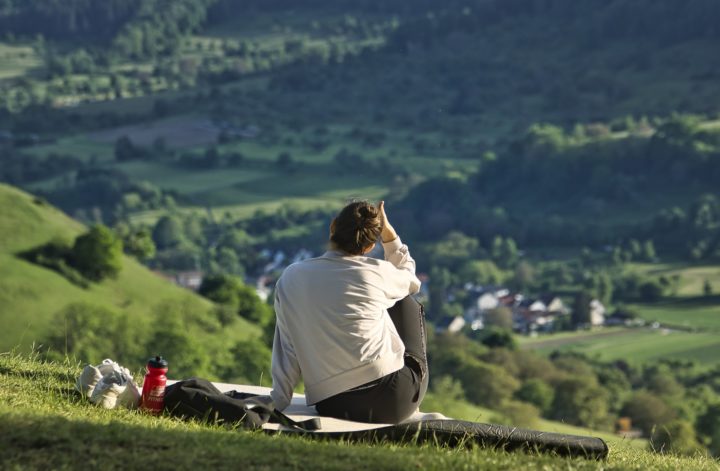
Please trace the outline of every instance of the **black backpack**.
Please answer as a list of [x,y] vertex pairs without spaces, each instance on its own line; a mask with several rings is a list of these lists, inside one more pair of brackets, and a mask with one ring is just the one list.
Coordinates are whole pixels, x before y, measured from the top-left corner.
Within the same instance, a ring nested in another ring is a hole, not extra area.
[[210,381],[199,378],[191,378],[173,384],[167,387],[165,393],[164,408],[171,415],[185,419],[193,419],[211,423],[222,423],[230,425],[240,425],[245,428],[259,428],[267,422],[277,423],[298,431],[312,431],[320,429],[320,420],[316,418],[298,422],[294,421],[274,408],[272,401],[270,397],[232,391],[225,393],[220,392]]

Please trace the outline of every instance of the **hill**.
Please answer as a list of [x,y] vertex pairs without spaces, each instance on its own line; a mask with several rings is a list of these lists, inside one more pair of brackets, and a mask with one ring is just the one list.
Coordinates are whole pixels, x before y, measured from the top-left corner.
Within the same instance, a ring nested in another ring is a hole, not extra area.
[[[259,338],[261,333],[259,327],[240,318],[235,319],[223,329],[210,314],[214,308],[213,304],[189,291],[178,287],[153,273],[132,258],[123,257],[123,268],[117,278],[91,284],[87,289],[77,286],[56,272],[33,264],[18,257],[17,253],[56,239],[70,240],[84,231],[84,226],[42,200],[10,186],[0,184],[0,322],[4,328],[0,331],[0,350],[18,349],[27,352],[33,344],[41,350],[45,340],[52,336],[65,335],[67,326],[59,323],[58,313],[68,306],[81,304],[102,312],[120,315],[134,336],[128,340],[140,346],[154,331],[156,323],[161,320],[160,331],[169,334],[175,322],[187,323],[184,327],[195,336],[195,340],[212,352],[225,349],[230,350],[235,343],[250,338]],[[104,356],[112,353],[113,338],[108,338]],[[98,332],[73,332],[76,338],[88,337]],[[121,361],[136,361],[137,357],[128,353]],[[98,362],[102,358],[80,358],[84,361]],[[153,353],[136,351],[141,358]],[[203,316],[204,325],[198,323]],[[119,337],[129,332],[115,334]],[[201,365],[196,365],[201,373]]]
[[0,459],[0,468],[20,467],[24,469],[73,468],[102,465],[103,469],[122,469],[144,467],[163,469],[178,467],[233,467],[241,463],[246,469],[351,469],[368,467],[374,469],[568,469],[587,470],[644,469],[673,470],[677,469],[716,470],[719,463],[704,457],[682,458],[670,455],[659,455],[625,446],[620,442],[611,443],[611,453],[608,461],[600,462],[527,453],[512,453],[483,449],[446,449],[429,445],[352,444],[344,442],[323,442],[295,437],[277,436],[183,422],[167,417],[153,417],[125,410],[101,410],[80,399],[71,387],[79,367],[44,363],[23,357],[0,355],[0,362],[0,446],[4,451]]

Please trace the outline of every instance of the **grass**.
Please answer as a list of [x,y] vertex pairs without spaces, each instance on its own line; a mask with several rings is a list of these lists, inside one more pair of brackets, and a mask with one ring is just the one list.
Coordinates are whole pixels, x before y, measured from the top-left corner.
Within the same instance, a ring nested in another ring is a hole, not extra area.
[[72,383],[79,371],[78,365],[40,363],[36,358],[2,354],[0,358],[0,463],[1,469],[84,469],[101,467],[105,469],[199,469],[216,468],[325,470],[338,469],[523,469],[531,470],[568,469],[576,470],[665,469],[717,470],[719,462],[700,456],[689,458],[657,454],[628,447],[612,447],[609,459],[603,462],[528,453],[509,453],[498,450],[476,448],[449,449],[433,445],[353,444],[342,441],[314,441],[305,438],[281,435],[270,436],[257,432],[191,423],[164,416],[149,416],[136,411],[99,409],[86,402],[73,390]]
[[112,161],[114,158],[114,152],[113,143],[104,143],[93,140],[83,135],[61,137],[56,141],[51,143],[34,146],[24,149],[23,153],[31,156],[44,157],[52,153],[71,156],[82,160],[87,161],[94,156],[100,161]]
[[542,336],[532,339],[520,338],[521,348],[529,349],[548,354],[555,350],[564,351],[576,351],[605,360],[616,360],[621,359],[636,364],[659,359],[669,359],[694,361],[706,366],[716,365],[720,348],[720,335],[706,332],[695,333],[662,329],[608,329],[603,331],[570,333]]
[[[0,326],[0,349],[20,348],[28,352],[32,344],[46,337],[50,332],[63,328],[52,323],[56,313],[70,303],[83,302],[106,307],[113,311],[121,311],[133,322],[144,325],[151,321],[153,312],[164,302],[184,303],[197,312],[207,311],[213,306],[210,302],[157,276],[132,258],[124,257],[122,269],[117,279],[94,284],[88,289],[82,289],[55,272],[19,259],[15,254],[57,238],[71,240],[84,230],[83,226],[46,203],[16,189],[0,184]],[[238,318],[231,328],[226,328],[221,341],[202,337],[199,341],[225,345],[260,333],[258,327]]]
[[20,45],[11,45],[4,43],[0,43],[0,80],[7,79],[29,75],[33,70],[42,66],[42,60],[30,46]]
[[655,303],[631,305],[644,319],[660,322],[664,324],[720,332],[720,295],[703,296],[680,298],[668,298]]
[[720,291],[720,265],[707,265],[703,264],[689,265],[686,263],[659,263],[655,264],[647,263],[633,263],[628,266],[629,269],[651,276],[664,276],[671,278],[676,275],[680,277],[680,281],[676,295],[683,297],[689,297],[703,295],[703,288],[705,281],[709,282],[715,291]]

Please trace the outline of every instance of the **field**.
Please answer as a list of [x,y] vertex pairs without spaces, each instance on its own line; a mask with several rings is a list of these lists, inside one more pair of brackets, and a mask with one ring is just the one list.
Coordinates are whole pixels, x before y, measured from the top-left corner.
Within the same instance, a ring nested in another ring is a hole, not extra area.
[[32,74],[34,69],[38,68],[42,65],[42,61],[31,47],[27,46],[19,46],[4,44],[0,43],[0,80],[14,78]]
[[703,366],[712,367],[716,365],[720,350],[720,335],[712,333],[693,333],[667,329],[635,328],[630,329],[617,328],[597,331],[579,332],[542,336],[534,338],[520,337],[521,348],[548,354],[554,351],[577,351],[602,360],[622,360],[638,365],[648,361],[663,359],[693,361]]
[[704,457],[682,458],[669,455],[657,455],[637,448],[619,439],[610,439],[611,455],[605,463],[581,459],[570,459],[532,453],[511,453],[488,449],[448,449],[430,445],[353,444],[345,442],[325,442],[286,436],[269,436],[259,433],[183,422],[167,417],[153,417],[126,410],[102,410],[88,404],[73,393],[72,382],[80,369],[74,365],[42,364],[31,358],[0,355],[0,447],[5,451],[0,458],[0,467],[7,469],[66,469],[101,466],[105,469],[145,468],[170,469],[178,467],[233,467],[240,463],[247,469],[354,469],[358,468],[389,469],[518,469],[536,470],[557,469],[591,470],[640,469],[679,469],[718,470],[718,463]]
[[643,318],[672,326],[718,332],[720,328],[720,296],[714,296],[679,298],[671,298],[651,304],[631,305]]
[[654,276],[662,276],[671,277],[675,275],[680,275],[680,281],[679,286],[675,295],[682,297],[691,297],[703,295],[703,286],[706,280],[714,287],[716,291],[720,292],[720,266],[716,265],[689,265],[685,263],[666,263],[646,264],[634,263],[627,267],[631,270]]
[[[714,265],[696,265],[677,263],[660,263],[656,264],[630,264],[629,270],[652,276],[664,276],[668,278],[680,277],[676,291],[669,296],[660,301],[653,303],[634,304],[629,306],[641,315],[644,319],[682,328],[716,332],[720,331],[720,298],[717,294],[720,290],[720,266]],[[704,289],[706,282],[710,284],[711,294],[706,296]]]

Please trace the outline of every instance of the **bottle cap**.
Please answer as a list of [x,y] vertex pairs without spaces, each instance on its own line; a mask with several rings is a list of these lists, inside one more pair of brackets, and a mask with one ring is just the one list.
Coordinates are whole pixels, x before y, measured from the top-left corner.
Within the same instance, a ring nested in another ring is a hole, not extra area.
[[148,362],[148,367],[151,368],[168,368],[168,362],[160,356],[155,356],[154,358],[150,358]]

